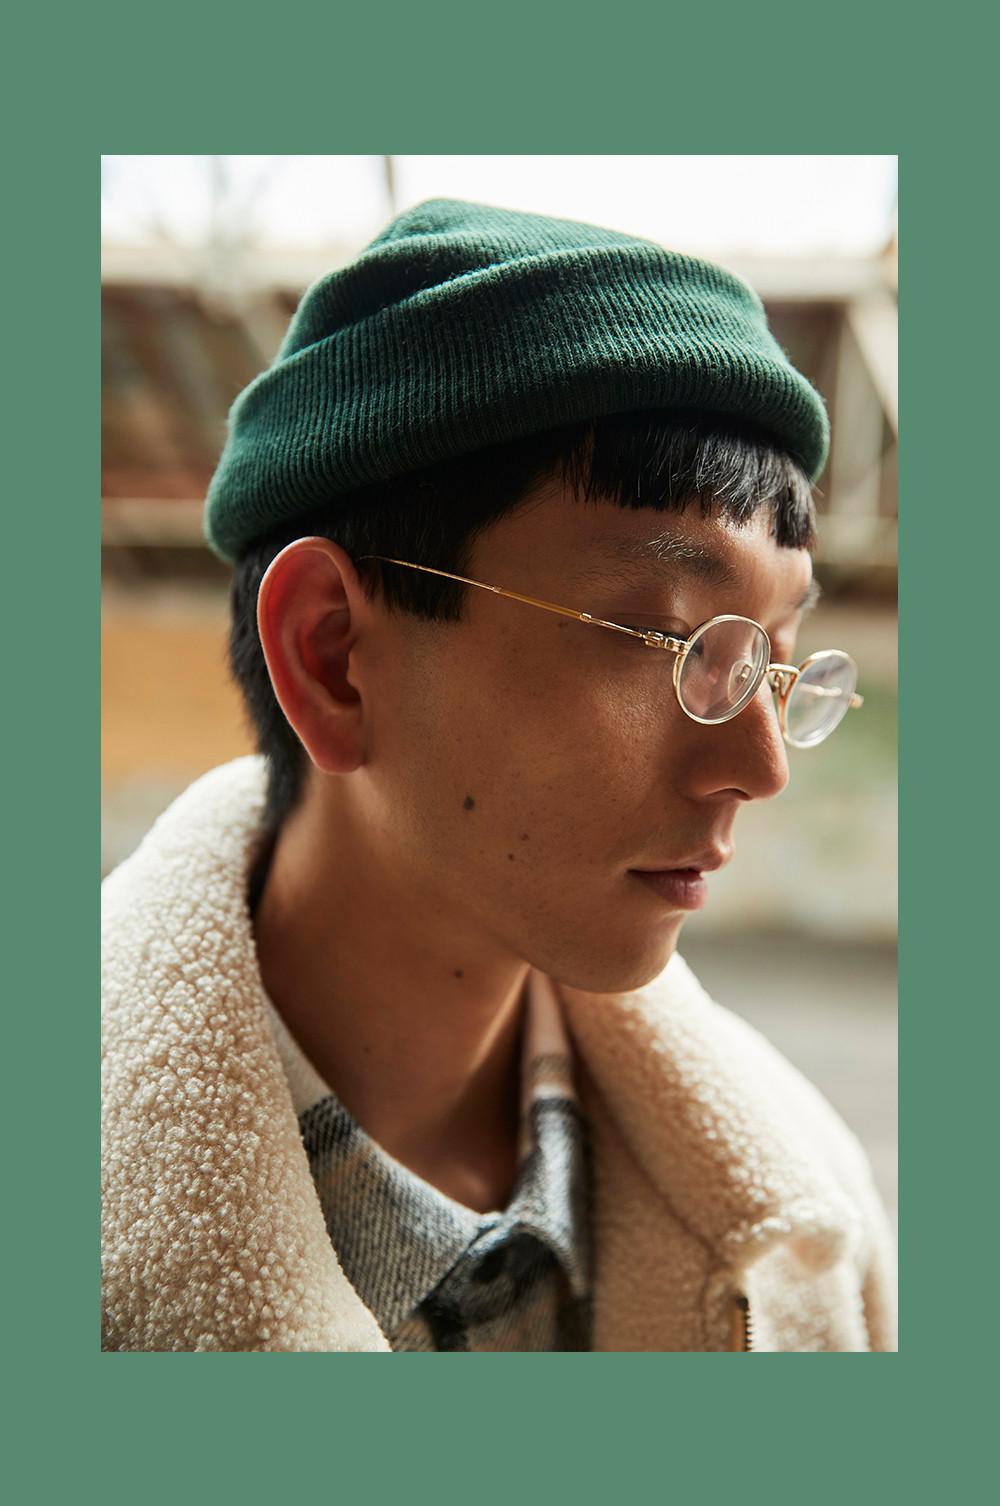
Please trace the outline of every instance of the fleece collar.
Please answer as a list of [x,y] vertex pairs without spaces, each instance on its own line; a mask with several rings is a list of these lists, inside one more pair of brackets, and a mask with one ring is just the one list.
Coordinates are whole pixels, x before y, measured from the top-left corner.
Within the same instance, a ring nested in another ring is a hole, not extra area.
[[[142,1147],[146,1190],[131,1188],[129,1239],[158,1264],[156,1302],[167,1303],[186,1343],[200,1339],[205,1347],[266,1347],[269,1322],[285,1330],[287,1347],[385,1349],[385,1340],[338,1267],[314,1192],[291,1097],[269,1025],[247,901],[248,876],[264,841],[265,765],[254,755],[217,767],[197,781],[159,818],[137,852],[104,882],[108,939],[105,982],[105,1153],[111,1197],[129,1180],[135,1147]],[[597,995],[559,985],[533,970],[531,988],[550,992],[559,1004],[579,1061],[598,1096],[585,1105],[598,1135],[605,1113],[673,1214],[710,1250],[715,1262],[738,1274],[780,1241],[808,1269],[821,1271],[852,1251],[862,1236],[857,1213],[828,1168],[799,1142],[798,1125],[817,1114],[818,1094],[750,1026],[710,1000],[677,953],[657,979],[633,993]],[[211,1338],[210,1272],[222,1270],[235,1282],[255,1280],[255,1252],[266,1251],[280,1278],[263,1284],[252,1331]],[[292,1305],[326,1302],[315,1293],[318,1275],[328,1286],[328,1308],[305,1315],[296,1341]],[[270,1183],[265,1203],[240,1194],[263,1173]],[[105,1279],[141,1281],[142,1272],[110,1271]],[[190,1262],[204,1262],[205,1281],[190,1281]]]

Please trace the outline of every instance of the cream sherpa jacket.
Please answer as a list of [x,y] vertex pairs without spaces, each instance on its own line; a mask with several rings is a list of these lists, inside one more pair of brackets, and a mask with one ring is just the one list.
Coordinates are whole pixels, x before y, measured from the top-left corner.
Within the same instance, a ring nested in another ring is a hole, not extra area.
[[[290,1095],[267,1019],[246,896],[248,874],[262,842],[264,762],[249,756],[214,769],[186,790],[103,885],[103,1137],[102,1348],[131,1351],[389,1351],[386,1339],[342,1271],[324,1223]],[[604,1351],[884,1351],[896,1347],[893,1240],[861,1145],[815,1088],[750,1026],[708,998],[679,954],[655,981],[635,993],[605,997],[557,987],[576,1055],[577,1088],[591,1127],[594,1182],[594,1349]],[[554,986],[536,973],[534,986]]]

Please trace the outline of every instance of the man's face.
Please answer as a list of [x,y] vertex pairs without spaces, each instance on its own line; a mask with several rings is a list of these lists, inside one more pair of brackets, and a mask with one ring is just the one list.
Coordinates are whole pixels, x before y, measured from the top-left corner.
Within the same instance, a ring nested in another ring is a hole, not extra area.
[[[684,716],[673,689],[674,656],[634,639],[469,587],[461,623],[427,623],[382,612],[377,632],[378,690],[369,706],[368,777],[376,815],[372,839],[455,936],[475,934],[571,986],[598,992],[640,987],[662,970],[674,949],[690,903],[657,891],[633,871],[681,869],[706,853],[724,861],[732,854],[734,818],[743,802],[779,794],[789,772],[771,692],[765,685],[743,713],[722,725],[701,725]],[[683,514],[579,504],[563,489],[554,489],[477,540],[469,577],[621,623],[686,634],[711,616],[730,613],[752,617],[769,631],[773,661],[792,662],[801,604],[813,573],[808,552],[777,547],[764,509],[741,531],[694,508]]]

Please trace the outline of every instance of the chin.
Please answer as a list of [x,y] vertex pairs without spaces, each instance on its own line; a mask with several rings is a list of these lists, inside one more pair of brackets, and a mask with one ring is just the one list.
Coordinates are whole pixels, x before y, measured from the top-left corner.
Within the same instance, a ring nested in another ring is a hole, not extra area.
[[615,994],[635,991],[647,985],[664,970],[677,948],[680,933],[685,917],[679,914],[672,923],[644,936],[639,944],[628,951],[618,948],[616,955],[606,952],[602,955],[564,959],[562,966],[542,969],[566,986],[586,992]]

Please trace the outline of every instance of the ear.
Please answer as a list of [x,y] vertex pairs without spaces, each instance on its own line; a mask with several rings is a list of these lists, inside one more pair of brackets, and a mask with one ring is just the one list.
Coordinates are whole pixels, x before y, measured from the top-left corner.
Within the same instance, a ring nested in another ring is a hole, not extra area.
[[348,773],[365,761],[365,728],[364,705],[357,681],[355,645],[370,620],[370,608],[350,558],[338,545],[322,537],[304,537],[291,542],[271,562],[260,585],[257,604],[258,632],[275,696],[313,763],[324,773]]

